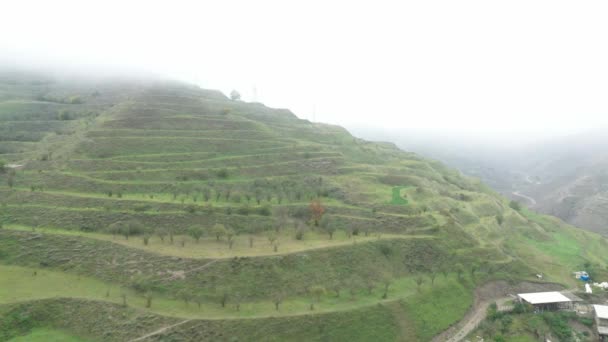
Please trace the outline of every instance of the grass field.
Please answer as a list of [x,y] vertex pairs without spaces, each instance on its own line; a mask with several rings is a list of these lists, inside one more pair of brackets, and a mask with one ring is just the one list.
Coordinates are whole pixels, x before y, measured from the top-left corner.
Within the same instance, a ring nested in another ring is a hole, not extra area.
[[402,194],[401,195],[401,190],[407,188],[405,187],[393,187],[392,190],[392,198],[390,203],[394,205],[406,205],[408,204],[408,200],[404,198]]
[[[302,315],[311,313],[310,306],[314,302],[314,312],[318,313],[350,310],[373,305],[381,301],[383,290],[379,286],[370,293],[362,288],[353,294],[345,291],[337,298],[334,293],[327,293],[318,300],[311,297],[297,297],[287,298],[282,302],[278,312],[271,301],[239,301],[240,307],[238,312],[235,307],[236,302],[230,299],[224,308],[219,303],[201,302],[199,306],[194,300],[187,303],[182,300],[168,298],[161,295],[153,295],[151,308],[147,308],[144,295],[133,290],[90,278],[42,269],[0,265],[0,304],[19,302],[35,299],[58,298],[66,296],[66,289],[69,289],[69,297],[112,302],[112,303],[123,304],[122,294],[126,295],[128,306],[168,316],[210,319],[266,317],[281,315]],[[438,293],[444,293],[449,288],[461,288],[454,279],[454,274],[446,278],[438,277],[434,285],[426,284],[418,292],[414,277],[407,277],[394,280],[389,287],[387,302],[402,299],[417,306]],[[458,303],[465,303],[464,311],[470,304],[470,296],[459,296]],[[436,324],[440,325],[453,322],[454,318],[449,316],[443,321]],[[452,307],[449,311],[457,313],[464,309],[460,307]],[[435,306],[436,302],[430,302],[429,305]]]
[[84,342],[88,341],[88,340],[77,337],[65,332],[59,330],[44,328],[36,328],[26,335],[13,338],[7,342]]

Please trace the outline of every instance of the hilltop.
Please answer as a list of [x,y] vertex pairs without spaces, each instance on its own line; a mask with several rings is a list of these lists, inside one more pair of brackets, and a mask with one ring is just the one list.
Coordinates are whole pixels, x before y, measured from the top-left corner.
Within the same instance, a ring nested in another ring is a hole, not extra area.
[[288,110],[228,98],[221,93],[174,81],[136,80],[70,81],[17,72],[0,75],[0,159],[6,160],[0,178],[0,313],[0,340],[48,329],[55,333],[66,333],[78,340],[240,340],[391,340],[427,341],[460,320],[473,303],[473,289],[492,280],[531,281],[541,272],[545,281],[575,286],[570,272],[583,266],[600,277],[606,274],[608,240],[595,234],[575,229],[556,219],[535,214],[508,201],[477,181],[434,161],[401,150],[391,144],[360,140],[341,127],[302,120]]

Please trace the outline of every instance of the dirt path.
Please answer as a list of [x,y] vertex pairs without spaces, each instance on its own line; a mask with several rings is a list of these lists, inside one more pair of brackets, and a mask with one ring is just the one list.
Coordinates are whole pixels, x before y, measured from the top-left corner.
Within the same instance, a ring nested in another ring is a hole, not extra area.
[[185,271],[185,275],[186,274],[199,271],[208,267],[217,262],[221,260],[222,259],[215,259],[199,267]]
[[221,260],[222,259],[215,259],[199,267],[194,268],[186,271],[182,271],[176,272],[170,276],[166,278],[163,279],[163,281],[173,281],[171,280],[181,279],[185,278],[186,274],[199,271],[208,267],[217,262]]
[[451,337],[446,340],[446,342],[457,342],[461,341],[474,330],[475,330],[480,323],[486,318],[489,305],[495,302],[499,308],[504,307],[506,302],[512,299],[511,297],[504,297],[498,299],[494,301],[485,301],[478,303],[474,309],[468,314],[471,316],[466,319],[466,323]]
[[457,342],[461,341],[468,335],[485,319],[488,306],[492,303],[497,303],[499,309],[508,309],[508,306],[505,305],[507,301],[513,298],[512,295],[516,293],[562,290],[562,286],[557,284],[549,283],[523,282],[516,285],[510,285],[503,281],[497,281],[483,285],[475,290],[474,304],[471,308],[459,323],[451,327],[434,338],[431,342]]
[[401,305],[399,300],[389,303],[385,306],[390,309],[396,320],[400,331],[399,335],[395,341],[398,342],[405,342],[409,341],[416,340],[416,336],[414,335],[414,331],[411,327],[410,322],[411,322],[408,318]]
[[171,329],[189,322],[192,320],[186,320],[169,326],[164,327],[146,335],[131,340],[128,342],[132,342],[141,341],[153,336],[161,334]]
[[533,198],[523,194],[518,191],[514,191],[516,192],[512,192],[513,195],[524,199],[526,200],[533,206],[537,204],[536,200]]

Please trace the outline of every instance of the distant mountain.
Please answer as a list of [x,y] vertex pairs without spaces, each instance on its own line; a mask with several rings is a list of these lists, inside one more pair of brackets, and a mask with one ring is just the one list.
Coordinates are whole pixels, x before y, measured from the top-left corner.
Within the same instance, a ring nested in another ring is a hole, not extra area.
[[535,181],[523,184],[520,190],[536,200],[535,208],[542,212],[557,216],[577,226],[608,235],[608,134],[608,130],[598,130],[553,141],[538,146],[530,152],[527,158],[527,163],[519,167],[521,171]]

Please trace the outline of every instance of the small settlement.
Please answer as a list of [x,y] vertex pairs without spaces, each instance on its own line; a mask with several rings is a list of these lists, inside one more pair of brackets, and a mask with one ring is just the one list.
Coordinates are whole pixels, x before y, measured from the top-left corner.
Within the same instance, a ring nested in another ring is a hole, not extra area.
[[[555,291],[553,292],[521,293],[517,295],[518,301],[533,306],[536,312],[567,310],[575,310],[576,306],[575,303],[581,300],[568,292],[568,296],[560,292]],[[604,305],[592,305],[594,313],[597,330],[600,341],[604,341],[608,342],[608,306]]]
[[595,314],[595,318],[599,337],[603,341],[608,341],[608,306],[602,305],[593,305]]

